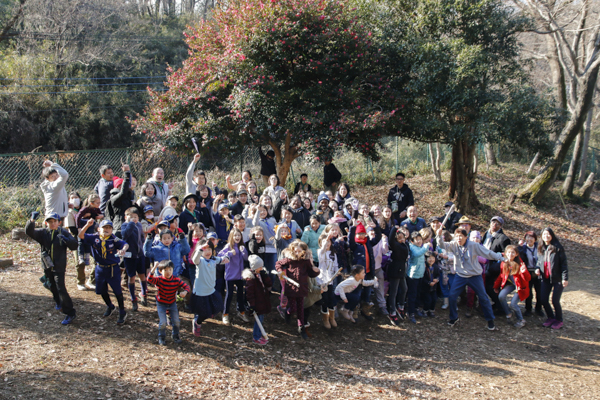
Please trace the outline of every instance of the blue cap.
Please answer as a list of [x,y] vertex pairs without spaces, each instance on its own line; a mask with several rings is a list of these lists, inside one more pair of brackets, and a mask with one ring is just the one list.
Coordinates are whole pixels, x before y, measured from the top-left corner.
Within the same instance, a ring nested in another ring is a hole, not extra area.
[[214,232],[209,232],[207,235],[207,239],[218,239],[218,237],[216,233]]
[[105,226],[108,226],[113,227],[113,223],[111,221],[107,220],[103,220],[99,225],[100,229],[101,228]]
[[157,227],[162,225],[166,226],[170,226],[170,222],[166,220],[162,220],[164,221],[160,221],[157,225]]
[[327,200],[329,202],[330,200],[328,196],[326,195],[328,194],[323,193],[319,195],[317,200],[317,204],[321,204],[319,203],[323,200]]
[[224,208],[228,208],[227,204],[223,203],[221,203],[220,205],[219,203],[218,210],[218,211],[222,210]]
[[60,216],[56,213],[50,213],[45,217],[44,221],[46,221],[50,219],[60,220]]
[[173,222],[177,217],[178,219],[178,215],[174,214],[172,215],[168,215],[164,217],[164,220],[168,222],[169,224]]
[[150,211],[154,211],[153,206],[149,205],[146,205],[143,210],[144,213],[146,213]]

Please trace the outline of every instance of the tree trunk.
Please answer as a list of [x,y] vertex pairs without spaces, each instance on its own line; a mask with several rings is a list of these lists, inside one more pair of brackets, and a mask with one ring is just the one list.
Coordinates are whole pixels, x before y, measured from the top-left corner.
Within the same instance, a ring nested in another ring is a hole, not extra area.
[[476,146],[467,143],[463,141],[459,141],[452,146],[452,162],[450,184],[448,194],[449,198],[454,199],[459,211],[465,214],[473,212],[479,205],[475,192],[475,181],[476,177],[475,160]]
[[[567,113],[567,92],[566,87],[565,72],[561,64],[560,64],[558,51],[552,35],[545,35],[546,37],[548,51],[546,56],[550,67],[552,78],[553,86],[556,90],[556,96],[561,113]],[[550,137],[550,142],[556,142],[558,138],[554,132]],[[546,25],[547,30],[552,30],[550,26]]]
[[534,157],[526,173],[528,175],[531,173],[538,162],[540,157],[540,153],[538,152],[537,152]]
[[578,185],[581,186],[584,184],[586,171],[587,161],[589,142],[591,134],[591,127],[593,115],[593,108],[588,113],[587,119],[585,125],[585,135],[583,145],[581,161],[579,172],[579,176]]
[[270,139],[269,144],[272,148],[275,153],[275,159],[276,163],[277,175],[279,178],[282,186],[285,186],[287,179],[292,163],[299,155],[296,146],[291,145],[291,134],[288,133],[284,144],[283,155],[279,144],[271,140]]
[[486,161],[488,168],[491,166],[496,166],[498,165],[496,157],[494,150],[493,145],[489,143],[484,144],[484,149],[486,160]]
[[439,157],[440,159],[439,150],[439,143],[436,143],[436,148],[437,152],[436,157],[434,157],[433,148],[433,147],[432,143],[429,143],[428,146],[431,157],[432,170],[433,170],[435,178],[437,183],[442,183],[441,174],[439,168]]
[[589,201],[592,193],[595,181],[594,182],[595,176],[595,175],[592,171],[588,177],[584,184],[582,188],[582,196],[583,200],[588,201]]
[[577,173],[577,169],[580,163],[582,150],[583,146],[584,137],[585,133],[583,127],[580,132],[577,136],[573,152],[571,161],[567,175],[563,183],[562,192],[564,196],[572,197],[575,183],[575,178]]
[[548,190],[552,187],[557,177],[571,144],[582,128],[588,112],[591,107],[600,64],[598,64],[585,75],[581,78],[581,90],[578,95],[578,99],[570,118],[565,126],[562,130],[555,146],[554,153],[548,164],[548,168],[543,173],[539,175],[526,187],[519,192],[519,197],[534,203],[539,203]]

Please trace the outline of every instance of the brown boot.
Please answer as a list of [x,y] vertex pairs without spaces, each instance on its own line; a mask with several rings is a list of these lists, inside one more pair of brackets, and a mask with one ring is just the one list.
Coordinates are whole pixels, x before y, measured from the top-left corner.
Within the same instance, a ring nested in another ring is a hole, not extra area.
[[329,309],[328,312],[329,322],[331,327],[333,328],[337,328],[337,324],[335,318],[335,309]]
[[327,329],[331,329],[331,325],[329,319],[329,313],[321,313],[323,322],[323,326]]

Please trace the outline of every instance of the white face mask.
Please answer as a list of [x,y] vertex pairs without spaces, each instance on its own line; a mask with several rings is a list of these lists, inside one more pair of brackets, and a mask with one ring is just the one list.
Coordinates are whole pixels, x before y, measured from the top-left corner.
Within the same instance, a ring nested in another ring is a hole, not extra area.
[[74,206],[72,207],[78,208],[80,205],[80,199],[76,198],[75,198],[70,201],[70,203]]

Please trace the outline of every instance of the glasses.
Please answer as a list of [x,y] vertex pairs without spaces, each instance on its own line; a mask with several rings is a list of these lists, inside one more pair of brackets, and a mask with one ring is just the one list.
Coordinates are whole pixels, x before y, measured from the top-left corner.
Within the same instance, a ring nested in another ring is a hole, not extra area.
[[402,181],[405,179],[403,178],[396,178],[396,181]]

